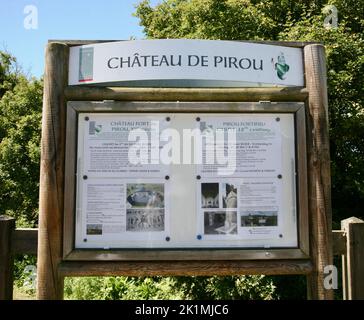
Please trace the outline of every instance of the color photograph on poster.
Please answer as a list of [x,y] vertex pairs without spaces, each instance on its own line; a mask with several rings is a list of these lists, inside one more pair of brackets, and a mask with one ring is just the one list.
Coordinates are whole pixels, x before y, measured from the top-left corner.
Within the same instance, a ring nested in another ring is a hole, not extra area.
[[164,208],[164,184],[138,183],[131,184],[127,184],[127,188],[126,205],[128,209],[135,208],[143,208],[147,209],[156,208]]

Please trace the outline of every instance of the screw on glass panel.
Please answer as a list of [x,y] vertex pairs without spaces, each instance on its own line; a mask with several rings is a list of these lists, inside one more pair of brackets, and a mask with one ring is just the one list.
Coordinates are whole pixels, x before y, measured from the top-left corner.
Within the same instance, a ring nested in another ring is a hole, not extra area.
[[199,176],[198,174],[196,177],[197,180],[200,180],[201,178],[200,174]]
[[197,235],[197,239],[200,240],[202,239],[202,236],[201,235]]
[[281,234],[278,235],[280,236],[278,237],[283,238],[283,235]]
[[89,117],[87,115],[84,119],[86,120],[84,121],[88,121],[89,119]]
[[200,117],[196,117],[196,121],[199,122],[200,121]]
[[84,180],[87,180],[88,178],[87,174],[86,176],[85,174],[83,177]]
[[85,242],[87,242],[87,239],[85,238],[82,240]]
[[166,121],[168,122],[172,119],[170,117],[166,117]]
[[170,178],[167,174],[165,177],[166,180],[169,180]]
[[277,177],[278,179],[282,179],[282,175],[280,173]]
[[278,118],[277,116],[276,121],[279,122],[280,120],[279,116]]
[[165,239],[166,241],[170,241],[170,237],[168,235]]
[[265,252],[266,257],[267,256],[270,256],[270,253],[269,252]]

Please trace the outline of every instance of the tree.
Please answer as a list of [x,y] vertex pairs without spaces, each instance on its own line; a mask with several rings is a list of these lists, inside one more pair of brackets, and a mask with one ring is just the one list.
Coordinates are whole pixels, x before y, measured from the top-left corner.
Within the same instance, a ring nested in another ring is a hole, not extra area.
[[[362,76],[364,72],[364,46],[363,37],[364,21],[363,17],[364,1],[345,0],[323,1],[296,1],[282,0],[278,1],[256,0],[166,0],[153,8],[148,0],[144,0],[137,6],[135,15],[139,18],[147,38],[190,38],[244,40],[281,40],[322,42],[326,48],[328,72],[328,85],[331,144],[333,217],[337,225],[341,219],[354,215],[363,217],[364,192],[364,89]],[[323,9],[328,4],[335,5],[339,14],[339,28],[326,29],[323,25],[325,17]]]
[[17,218],[17,225],[33,227],[37,225],[38,213],[38,198],[39,176],[40,150],[41,117],[42,99],[42,82],[34,79],[30,80],[20,73],[14,64],[16,63],[16,59],[2,52],[0,54],[0,75],[1,79],[0,86],[2,90],[0,97],[0,214],[6,214]]

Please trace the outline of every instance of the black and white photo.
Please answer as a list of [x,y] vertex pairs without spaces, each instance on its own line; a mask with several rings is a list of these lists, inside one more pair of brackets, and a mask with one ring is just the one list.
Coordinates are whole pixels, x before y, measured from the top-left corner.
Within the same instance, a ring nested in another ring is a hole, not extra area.
[[222,183],[223,204],[223,208],[237,208],[237,188],[235,185],[227,183]]
[[237,211],[204,211],[204,235],[214,235],[218,234],[223,235],[228,235],[237,234]]
[[204,208],[219,208],[219,183],[202,183],[201,186],[201,207]]
[[127,218],[126,231],[152,232],[153,231],[165,231],[165,222],[164,209],[127,209],[126,220]]

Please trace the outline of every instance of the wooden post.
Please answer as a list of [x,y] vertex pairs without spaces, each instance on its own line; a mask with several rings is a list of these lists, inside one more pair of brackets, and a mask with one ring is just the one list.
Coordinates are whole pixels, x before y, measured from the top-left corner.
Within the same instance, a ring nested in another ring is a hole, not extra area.
[[346,233],[347,245],[347,250],[345,255],[343,255],[343,300],[364,300],[364,228],[364,221],[354,217],[352,217],[341,221],[341,228]]
[[37,295],[38,299],[63,299],[63,279],[58,270],[58,266],[61,260],[62,252],[63,199],[65,139],[65,130],[66,108],[64,93],[64,89],[67,83],[68,69],[68,61],[69,49],[67,45],[60,43],[51,43],[47,45],[46,54],[46,62],[44,84],[42,127],[41,156],[40,190],[39,211],[38,257],[37,284]]
[[15,219],[5,216],[0,216],[0,300],[13,300],[13,263],[14,265],[12,250],[12,234],[15,228]]
[[308,190],[310,230],[310,254],[312,258],[313,268],[313,272],[308,278],[308,299],[333,299],[333,291],[324,288],[324,267],[333,264],[332,243],[331,189],[330,166],[329,140],[328,119],[328,106],[326,76],[326,69],[324,47],[319,44],[312,44],[304,47],[304,56],[306,80],[306,87],[309,93],[308,107],[306,112],[307,118],[308,180]]

